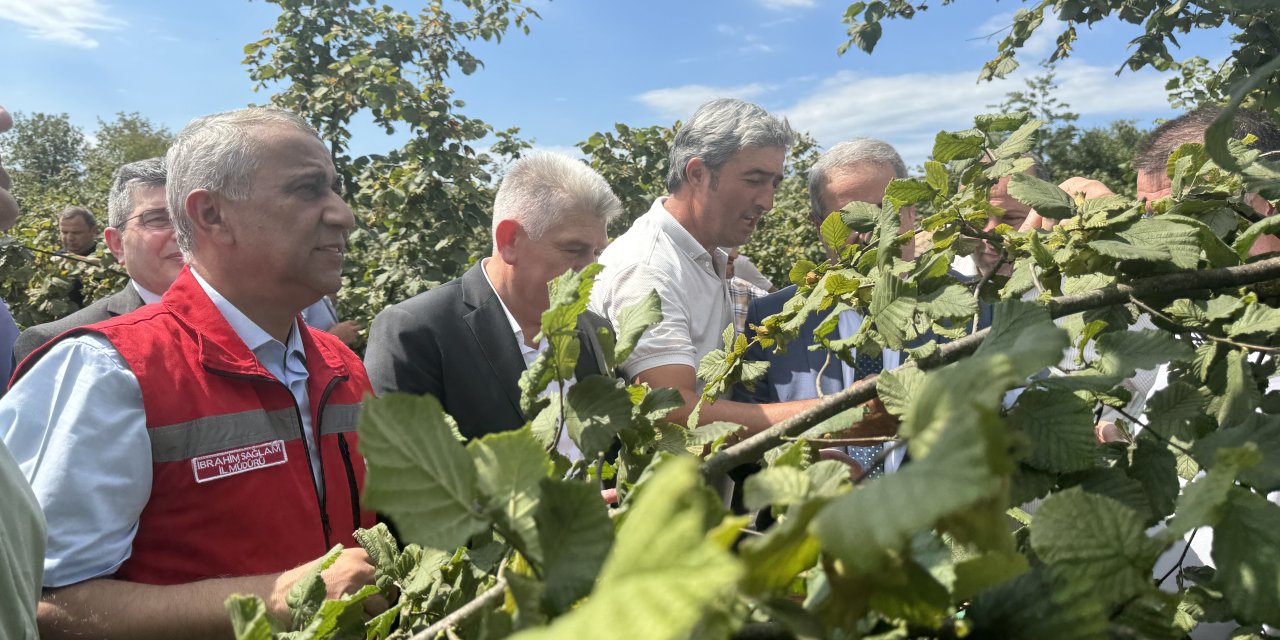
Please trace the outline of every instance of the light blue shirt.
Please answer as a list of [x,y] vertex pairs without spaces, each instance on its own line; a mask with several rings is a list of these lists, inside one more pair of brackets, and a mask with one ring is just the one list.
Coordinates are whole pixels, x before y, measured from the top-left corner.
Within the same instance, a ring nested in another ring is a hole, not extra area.
[[[115,348],[101,335],[89,334],[63,340],[51,348],[0,401],[0,428],[3,438],[42,506],[48,526],[43,582],[46,588],[61,587],[114,573],[129,556],[141,513],[148,500],[152,485],[151,449],[139,382]],[[271,337],[192,271],[198,282],[230,325],[268,371],[288,387],[296,400],[307,440],[314,443],[306,382],[305,356],[295,321],[286,345]],[[311,451],[312,473],[319,472],[318,452]]]

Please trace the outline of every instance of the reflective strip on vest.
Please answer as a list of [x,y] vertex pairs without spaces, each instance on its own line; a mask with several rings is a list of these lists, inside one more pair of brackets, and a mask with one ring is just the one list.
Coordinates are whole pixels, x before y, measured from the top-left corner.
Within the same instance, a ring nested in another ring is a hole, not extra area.
[[332,404],[324,406],[320,419],[320,435],[328,435],[340,433],[356,432],[361,406],[360,404]]
[[214,453],[275,440],[289,441],[301,438],[301,428],[296,409],[291,407],[272,411],[255,410],[202,417],[191,421],[147,429],[151,441],[153,462],[176,462]]

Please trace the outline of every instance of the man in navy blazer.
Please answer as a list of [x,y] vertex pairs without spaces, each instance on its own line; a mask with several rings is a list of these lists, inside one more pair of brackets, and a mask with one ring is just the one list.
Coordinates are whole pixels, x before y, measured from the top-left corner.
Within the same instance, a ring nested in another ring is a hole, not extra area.
[[[814,344],[813,333],[824,317],[815,313],[802,327],[797,338],[789,343],[784,353],[767,352],[756,343],[747,352],[747,359],[770,362],[768,372],[753,390],[740,387],[734,390],[734,399],[747,402],[772,403],[813,398],[837,392],[867,375],[895,368],[901,364],[902,356],[898,351],[884,350],[879,357],[856,356],[857,367],[849,367],[825,350],[812,351],[808,348]],[[907,177],[906,167],[898,153],[888,143],[868,138],[859,138],[834,145],[809,171],[810,219],[819,227],[828,214],[855,200],[880,205],[890,180]],[[753,325],[760,325],[765,317],[781,312],[785,303],[795,295],[796,287],[792,285],[751,302],[747,316],[748,338]],[[880,451],[880,446],[849,447],[849,453],[860,466],[869,465]],[[839,330],[841,337],[852,335],[863,319],[855,311],[847,311],[841,316]],[[886,460],[886,469],[895,468],[901,457],[900,449]],[[911,211],[903,210],[903,228],[913,226]],[[904,250],[904,258],[909,259],[912,252],[909,244]],[[828,255],[835,255],[828,246]]]

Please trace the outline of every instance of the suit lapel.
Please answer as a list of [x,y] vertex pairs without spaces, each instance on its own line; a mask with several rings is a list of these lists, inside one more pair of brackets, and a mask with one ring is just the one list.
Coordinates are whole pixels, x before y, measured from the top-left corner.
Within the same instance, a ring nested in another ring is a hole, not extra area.
[[130,282],[121,290],[107,298],[104,307],[106,312],[111,316],[117,316],[129,313],[143,306],[143,301],[131,282]]
[[467,308],[463,319],[470,329],[477,346],[488,366],[489,380],[475,381],[501,391],[517,415],[523,416],[520,405],[519,377],[526,367],[508,320],[496,294],[488,283],[478,263],[465,273],[462,280],[464,292],[464,304]]

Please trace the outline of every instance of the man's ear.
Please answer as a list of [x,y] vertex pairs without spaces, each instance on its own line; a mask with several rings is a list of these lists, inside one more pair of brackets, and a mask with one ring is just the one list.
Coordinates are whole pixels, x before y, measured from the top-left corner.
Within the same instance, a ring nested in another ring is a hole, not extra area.
[[500,256],[505,263],[514,265],[516,261],[516,245],[527,239],[527,236],[519,223],[511,219],[506,219],[499,222],[495,231],[495,253]]
[[122,240],[123,232],[113,227],[109,226],[105,228],[103,233],[105,242],[109,250],[121,265],[126,265],[126,257]]
[[234,236],[224,217],[221,198],[216,193],[203,189],[197,189],[190,192],[186,197],[185,204],[186,213],[193,226],[193,235],[197,237],[206,237],[223,242],[234,242]]
[[696,186],[704,186],[710,183],[711,175],[711,171],[702,158],[698,157],[694,157],[688,161],[685,168],[686,176],[686,182]]

